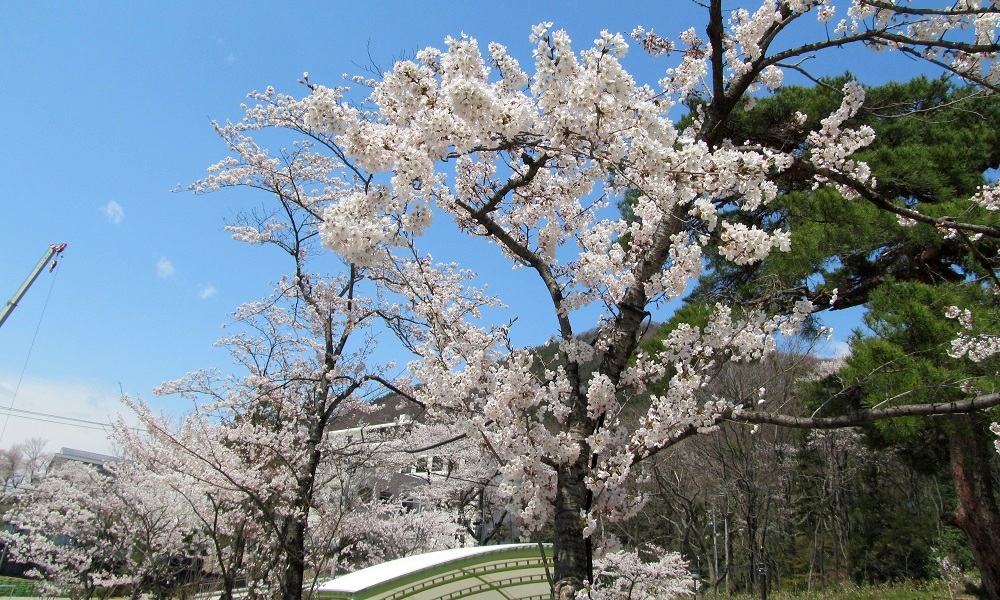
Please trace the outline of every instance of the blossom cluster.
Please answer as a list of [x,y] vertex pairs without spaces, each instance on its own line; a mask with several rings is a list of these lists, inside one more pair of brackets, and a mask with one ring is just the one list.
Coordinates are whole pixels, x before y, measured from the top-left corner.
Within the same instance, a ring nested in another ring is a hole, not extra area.
[[957,359],[967,355],[973,362],[980,362],[990,357],[1000,353],[1000,336],[982,333],[972,333],[975,331],[972,312],[968,309],[962,309],[956,306],[951,306],[946,309],[945,316],[957,320],[963,329],[951,342],[951,347],[948,351],[949,356]]
[[[810,133],[807,138],[812,163],[819,169],[829,169],[849,176],[859,183],[875,183],[871,178],[871,171],[866,163],[852,159],[851,155],[872,143],[875,135],[874,131],[869,125],[863,125],[855,129],[846,129],[842,127],[847,120],[856,115],[864,100],[865,95],[864,88],[855,82],[849,82],[843,87],[844,97],[839,108],[832,114],[821,120],[821,129]],[[858,191],[845,185],[835,184],[839,192],[847,199],[858,197]],[[817,180],[817,185],[826,181],[821,175]]]
[[996,185],[985,185],[980,188],[978,192],[971,197],[971,201],[990,211],[1000,211],[1000,188]]

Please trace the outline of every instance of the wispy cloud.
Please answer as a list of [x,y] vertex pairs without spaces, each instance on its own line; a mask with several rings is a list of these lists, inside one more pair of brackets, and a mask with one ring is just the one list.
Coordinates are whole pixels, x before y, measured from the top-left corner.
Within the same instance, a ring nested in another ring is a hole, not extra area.
[[846,358],[852,355],[850,344],[847,341],[832,339],[830,340],[821,340],[816,349],[816,354],[824,358]]
[[161,257],[158,261],[156,267],[156,273],[158,278],[163,279],[167,279],[173,277],[176,271],[176,270],[171,261],[164,257]]
[[[108,438],[110,427],[103,425],[112,423],[118,415],[122,415],[130,426],[136,424],[138,419],[119,400],[119,390],[112,385],[74,380],[18,378],[6,373],[0,373],[0,423],[7,421],[3,436],[0,440],[0,448],[6,448],[31,438],[39,437],[48,440],[46,451],[53,452],[65,447],[94,452],[112,454],[114,445]],[[13,404],[13,410],[6,409]]]
[[216,45],[221,51],[225,53],[223,59],[226,64],[234,64],[237,60],[237,56],[230,50],[232,46],[225,38],[218,38],[216,41]]
[[217,289],[210,284],[199,287],[199,297],[203,300],[207,300],[212,298],[217,295]]
[[111,222],[117,225],[123,221],[125,214],[122,206],[113,200],[110,200],[102,210],[107,219]]

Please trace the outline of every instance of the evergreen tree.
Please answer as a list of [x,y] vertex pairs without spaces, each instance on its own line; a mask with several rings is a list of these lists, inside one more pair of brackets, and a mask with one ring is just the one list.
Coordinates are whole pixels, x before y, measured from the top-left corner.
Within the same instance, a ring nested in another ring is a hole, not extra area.
[[[877,180],[878,197],[847,201],[831,188],[812,189],[808,169],[790,169],[778,179],[784,193],[766,209],[751,212],[732,209],[721,212],[720,218],[773,230],[791,230],[791,253],[774,253],[759,263],[740,266],[712,255],[712,272],[701,280],[691,300],[715,302],[722,299],[769,303],[776,310],[806,294],[818,304],[840,309],[864,304],[872,290],[890,278],[935,284],[961,281],[970,274],[991,278],[997,267],[997,241],[987,236],[947,235],[931,223],[915,223],[890,209],[891,205],[916,211],[932,219],[960,215],[966,221],[996,226],[997,218],[968,199],[984,184],[984,173],[1000,166],[1000,103],[994,97],[938,79],[919,78],[906,83],[892,83],[866,90],[866,103],[849,124],[855,127],[867,124],[875,130],[875,143],[856,154],[858,160],[867,162]],[[760,102],[751,110],[736,111],[723,136],[734,140],[753,139],[777,149],[807,148],[806,132],[819,124],[812,122],[831,112],[839,100],[838,90],[850,76],[822,81],[814,88],[789,87]],[[808,116],[802,125],[795,125],[797,112]]]
[[[765,306],[777,312],[804,295],[831,311],[865,304],[871,310],[866,322],[871,331],[854,337],[849,367],[838,376],[849,383],[847,389],[824,389],[814,398],[823,416],[865,407],[950,401],[968,397],[975,391],[995,391],[987,366],[950,358],[946,351],[960,328],[945,317],[946,306],[958,304],[992,311],[996,301],[980,282],[996,283],[999,264],[997,240],[971,233],[950,233],[935,225],[954,215],[983,226],[997,226],[997,217],[970,199],[985,182],[985,174],[1000,165],[1000,104],[994,98],[943,80],[920,79],[868,89],[866,104],[850,124],[872,126],[876,142],[856,156],[869,164],[878,182],[876,194],[848,201],[832,188],[813,189],[807,180],[814,172],[792,169],[780,175],[781,197],[764,210],[744,211],[734,207],[720,212],[720,219],[773,230],[791,229],[791,253],[773,253],[759,264],[739,265],[710,254],[711,268],[686,302],[702,306],[722,300]],[[949,457],[959,508],[945,520],[961,528],[968,538],[987,587],[1000,585],[1000,564],[993,549],[1000,539],[1000,521],[989,464],[994,461],[986,417],[980,415],[931,420],[916,417],[870,430],[869,440],[880,445],[901,444],[911,455],[912,466],[940,464],[932,459]],[[848,77],[825,81],[812,88],[789,87],[745,110],[736,112],[723,135],[731,139],[755,139],[777,149],[806,148],[812,115],[797,127],[796,114],[825,115],[838,99],[835,91]],[[886,564],[907,563],[908,574],[920,574],[908,557],[892,557],[888,551],[876,559],[872,553],[886,535],[898,539],[905,527],[892,529],[890,521],[859,518],[855,548],[860,578],[881,578]]]
[[[947,353],[961,326],[946,316],[946,309],[958,302],[977,307],[974,312],[978,322],[996,323],[997,309],[991,292],[978,285],[964,284],[933,286],[917,282],[891,282],[882,286],[870,296],[865,321],[869,331],[856,333],[851,342],[852,353],[840,375],[847,388],[847,396],[866,406],[890,403],[942,402],[976,393],[996,391],[1000,385],[997,375],[1000,362],[995,357],[977,362],[965,357],[954,358]],[[961,529],[967,537],[985,583],[997,577],[996,541],[1000,539],[1000,513],[996,499],[997,483],[993,467],[997,463],[988,424],[999,416],[994,412],[929,419],[913,418],[878,424],[874,433],[881,443],[901,445],[911,450],[912,459],[924,466],[942,464],[935,460],[921,460],[931,455],[944,454],[948,455],[957,501],[956,510],[943,516],[945,522]]]

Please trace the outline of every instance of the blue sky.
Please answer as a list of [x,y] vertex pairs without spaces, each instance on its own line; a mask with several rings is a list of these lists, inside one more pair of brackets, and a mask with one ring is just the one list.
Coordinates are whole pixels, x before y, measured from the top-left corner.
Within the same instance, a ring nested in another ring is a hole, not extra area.
[[[322,2],[20,2],[0,1],[0,172],[3,178],[0,247],[0,300],[5,303],[51,243],[69,243],[56,272],[43,274],[0,331],[0,407],[105,423],[121,409],[117,399],[122,391],[154,400],[156,405],[177,414],[185,409],[182,403],[152,399],[152,387],[202,367],[229,368],[226,354],[213,346],[232,308],[265,295],[284,269],[277,255],[232,241],[223,230],[224,221],[242,207],[257,205],[262,199],[249,192],[229,192],[200,197],[172,191],[203,176],[207,166],[222,158],[225,149],[210,127],[210,119],[240,118],[239,106],[249,91],[270,86],[300,96],[307,90],[295,82],[308,70],[312,82],[340,85],[342,73],[358,74],[370,60],[387,69],[395,58],[465,32],[480,40],[504,42],[527,65],[530,49],[527,39],[532,24],[548,20],[567,30],[581,49],[603,29],[628,33],[639,24],[671,37],[693,25],[702,28],[701,7],[684,0],[652,2]],[[49,439],[49,451],[65,446],[95,451],[110,450],[99,430],[13,417],[3,427],[0,448],[34,435]],[[522,341],[537,344],[553,332],[532,310],[530,297],[519,309]],[[625,61],[641,81],[655,82],[672,61],[652,59],[635,49]],[[891,71],[863,74],[869,83],[914,76],[920,65],[897,59]],[[835,74],[859,66],[858,55],[843,53],[819,70]]]

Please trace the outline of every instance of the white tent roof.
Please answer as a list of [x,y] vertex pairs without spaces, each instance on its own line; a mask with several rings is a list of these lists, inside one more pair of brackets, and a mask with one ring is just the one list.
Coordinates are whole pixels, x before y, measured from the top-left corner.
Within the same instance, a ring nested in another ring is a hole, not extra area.
[[[511,544],[505,545],[450,549],[402,558],[357,571],[324,583],[318,590],[320,598],[341,599],[368,599],[409,598],[424,600],[443,598],[472,598],[484,600],[491,598],[548,598],[550,592],[542,555],[537,544]],[[551,547],[546,544],[545,554],[551,562]]]

